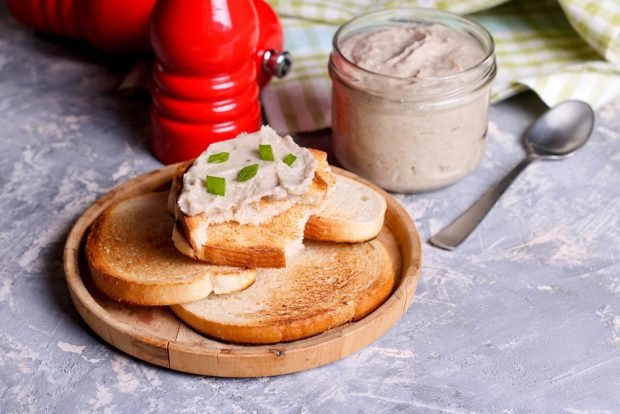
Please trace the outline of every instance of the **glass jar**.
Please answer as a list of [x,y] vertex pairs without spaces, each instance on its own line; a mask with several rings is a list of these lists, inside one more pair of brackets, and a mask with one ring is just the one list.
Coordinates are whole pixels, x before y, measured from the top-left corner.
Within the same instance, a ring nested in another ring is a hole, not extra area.
[[[329,73],[332,80],[332,122],[334,153],[343,166],[388,190],[398,192],[420,192],[447,186],[461,179],[478,165],[484,154],[489,107],[490,85],[496,73],[493,38],[483,27],[473,21],[453,14],[432,9],[402,8],[372,12],[353,19],[343,25],[335,34],[329,64]],[[471,37],[482,50],[480,63],[447,76],[405,78],[376,73],[358,66],[342,53],[342,44],[351,36],[370,31],[412,24],[436,24],[443,25]]]

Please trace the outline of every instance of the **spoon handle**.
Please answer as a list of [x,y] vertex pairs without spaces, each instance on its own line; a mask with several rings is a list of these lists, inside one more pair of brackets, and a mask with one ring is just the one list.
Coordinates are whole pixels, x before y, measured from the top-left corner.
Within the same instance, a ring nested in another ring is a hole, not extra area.
[[484,218],[493,206],[514,180],[529,164],[538,158],[536,155],[529,155],[513,168],[502,180],[489,190],[475,203],[467,210],[450,224],[430,239],[431,243],[436,246],[448,250],[452,250],[465,240]]

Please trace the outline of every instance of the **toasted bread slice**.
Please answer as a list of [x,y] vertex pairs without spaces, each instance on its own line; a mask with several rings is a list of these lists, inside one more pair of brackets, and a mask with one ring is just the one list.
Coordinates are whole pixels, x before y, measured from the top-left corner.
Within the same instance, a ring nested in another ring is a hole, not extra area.
[[[258,225],[229,222],[214,224],[208,224],[202,215],[188,216],[181,212],[176,201],[182,188],[182,173],[178,173],[173,181],[168,202],[169,209],[173,209],[176,220],[174,243],[181,252],[197,260],[218,265],[269,268],[280,268],[286,266],[287,258],[296,253],[303,247],[302,243],[305,225],[311,215],[320,209],[335,181],[326,160],[326,153],[315,150],[311,150],[318,163],[314,179],[308,191],[302,198],[301,202],[292,206],[287,205],[285,210],[265,223]],[[258,208],[270,209],[281,203],[287,203],[287,200],[261,200]],[[189,165],[182,166],[177,172],[184,172]],[[180,243],[183,238],[186,244]]]
[[258,269],[256,282],[246,290],[226,295],[212,296],[200,301],[171,307],[174,313],[196,330],[206,335],[229,342],[261,344],[290,341],[311,336],[351,321],[359,320],[375,310],[391,293],[394,283],[394,275],[391,260],[385,247],[377,239],[366,243],[354,244],[334,244],[312,241],[307,242],[305,249],[292,258],[286,269]]
[[254,282],[256,271],[252,269],[214,266],[193,260],[183,255],[175,248],[170,236],[174,223],[166,209],[167,192],[142,195],[116,203],[103,212],[91,229],[86,245],[86,255],[96,287],[115,300],[142,305],[168,305],[195,301],[206,297],[212,292],[219,294],[232,292],[246,288]]
[[387,205],[383,196],[378,192],[363,183],[340,175],[336,175],[335,185],[320,211],[312,215],[306,225],[304,235],[305,239],[350,243],[367,241],[377,236],[382,229]]

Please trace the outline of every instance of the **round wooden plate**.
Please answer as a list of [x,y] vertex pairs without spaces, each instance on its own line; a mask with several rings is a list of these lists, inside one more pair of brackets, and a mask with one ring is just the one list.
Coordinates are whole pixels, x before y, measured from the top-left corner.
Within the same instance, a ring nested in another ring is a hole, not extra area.
[[178,319],[165,307],[142,307],[113,302],[94,288],[84,257],[84,244],[90,226],[100,213],[113,202],[136,195],[168,188],[176,166],[171,165],[133,179],[119,186],[93,204],[77,221],[70,233],[64,249],[64,268],[72,300],[82,318],[99,336],[116,348],[145,361],[184,372],[223,377],[251,377],[277,375],[309,369],[338,360],[362,348],[380,337],[405,313],[412,300],[418,280],[422,254],[420,239],[415,226],[408,214],[391,196],[372,184],[344,170],[333,168],[336,173],[361,181],[380,192],[387,200],[386,220],[380,239],[390,252],[397,274],[394,291],[384,304],[362,320],[335,328],[313,337],[288,343],[258,346],[233,345],[208,338],[198,334]]

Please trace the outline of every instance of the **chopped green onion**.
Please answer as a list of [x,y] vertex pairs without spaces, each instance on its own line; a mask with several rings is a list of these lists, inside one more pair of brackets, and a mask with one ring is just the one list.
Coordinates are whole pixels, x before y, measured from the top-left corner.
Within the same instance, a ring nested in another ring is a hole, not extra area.
[[225,178],[221,177],[211,176],[206,176],[206,184],[207,192],[214,195],[221,196],[225,196],[226,184]]
[[290,167],[291,167],[297,158],[294,154],[290,153],[283,158],[283,162]]
[[259,151],[260,159],[263,160],[269,161],[273,161],[275,160],[272,149],[271,145],[267,144],[260,144],[259,147]]
[[259,166],[258,164],[251,164],[241,169],[238,174],[237,179],[238,182],[244,182],[249,180],[254,177],[257,173]]
[[229,153],[227,152],[221,152],[219,153],[211,154],[208,158],[208,163],[222,163],[228,161],[229,157]]

